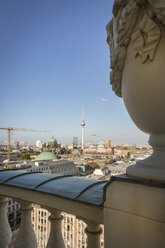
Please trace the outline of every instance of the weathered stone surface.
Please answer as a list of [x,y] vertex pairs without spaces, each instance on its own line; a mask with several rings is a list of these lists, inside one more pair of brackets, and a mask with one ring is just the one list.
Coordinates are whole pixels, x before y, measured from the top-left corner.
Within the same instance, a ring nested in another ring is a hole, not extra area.
[[165,2],[162,0],[155,1],[153,0],[148,1],[146,0],[128,0],[122,1],[116,0],[113,9],[114,17],[107,25],[107,41],[109,45],[111,54],[111,68],[113,72],[111,75],[111,81],[112,87],[116,94],[121,97],[122,95],[121,86],[122,76],[122,72],[124,68],[127,48],[130,42],[132,42],[134,46],[134,57],[136,58],[140,55],[142,63],[153,60],[162,35],[165,23]]
[[157,181],[165,181],[165,107],[165,72],[164,68],[165,60],[165,1],[161,0],[153,1],[155,0],[127,0],[123,1],[119,0],[115,0],[113,11],[114,17],[107,25],[107,41],[110,47],[111,59],[111,72],[110,77],[112,88],[118,96],[123,97],[125,105],[130,116],[139,129],[150,135],[149,143],[153,148],[154,152],[150,157],[144,160],[137,162],[135,166],[131,166],[127,170],[128,175],[140,178],[144,178]]

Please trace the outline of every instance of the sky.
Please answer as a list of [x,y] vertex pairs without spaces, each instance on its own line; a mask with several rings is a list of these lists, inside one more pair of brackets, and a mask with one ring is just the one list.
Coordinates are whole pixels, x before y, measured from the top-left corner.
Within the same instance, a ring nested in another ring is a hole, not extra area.
[[[135,125],[130,118],[121,99],[114,94],[109,83],[110,61],[109,48],[106,42],[106,31],[105,26],[112,17],[112,11],[113,1],[109,0],[7,0],[0,0],[0,30],[1,30],[0,53],[0,127],[12,127],[31,128],[39,130],[50,130],[51,133],[39,133],[13,132],[12,139],[22,141],[24,140],[47,139],[53,134],[59,142],[67,144],[71,143],[73,136],[77,136],[80,143],[81,139],[81,130],[82,108],[84,108],[85,128],[85,142],[94,142],[94,138],[91,134],[97,134],[96,138],[97,142],[110,139],[115,143],[146,144],[148,140],[147,135],[143,134]],[[0,143],[7,140],[7,131],[0,131]]]

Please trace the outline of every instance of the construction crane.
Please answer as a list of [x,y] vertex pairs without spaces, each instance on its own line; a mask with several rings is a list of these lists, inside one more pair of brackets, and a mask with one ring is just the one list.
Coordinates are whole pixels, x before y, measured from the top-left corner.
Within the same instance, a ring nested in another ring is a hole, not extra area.
[[10,127],[8,128],[0,128],[0,130],[7,130],[8,132],[8,138],[7,153],[7,158],[9,162],[10,160],[10,150],[11,136],[11,131],[21,131],[36,132],[50,132],[47,130],[38,130],[32,129],[20,128],[16,128]]
[[107,140],[103,140],[108,143],[107,144],[108,149],[112,148],[111,147],[111,140],[109,139]]
[[110,139],[106,140],[103,141],[106,141],[108,145],[107,144],[108,152],[108,156],[110,156],[110,149],[112,149],[111,142],[111,140]]

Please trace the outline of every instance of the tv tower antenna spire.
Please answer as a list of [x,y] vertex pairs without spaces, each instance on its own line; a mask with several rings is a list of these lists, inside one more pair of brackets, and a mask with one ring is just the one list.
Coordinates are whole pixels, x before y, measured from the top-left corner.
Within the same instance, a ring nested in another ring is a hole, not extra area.
[[81,124],[82,130],[82,152],[84,152],[84,129],[85,125],[84,116],[84,108],[82,108],[82,120]]

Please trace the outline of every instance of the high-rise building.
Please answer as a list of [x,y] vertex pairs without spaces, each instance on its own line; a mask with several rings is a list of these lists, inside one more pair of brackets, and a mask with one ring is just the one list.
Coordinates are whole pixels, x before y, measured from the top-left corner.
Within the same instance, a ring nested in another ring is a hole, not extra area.
[[73,149],[78,147],[78,138],[77,137],[73,137]]
[[36,147],[40,149],[42,149],[42,141],[40,140],[36,140]]

